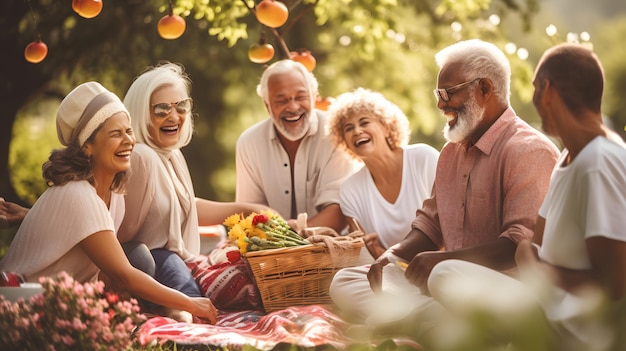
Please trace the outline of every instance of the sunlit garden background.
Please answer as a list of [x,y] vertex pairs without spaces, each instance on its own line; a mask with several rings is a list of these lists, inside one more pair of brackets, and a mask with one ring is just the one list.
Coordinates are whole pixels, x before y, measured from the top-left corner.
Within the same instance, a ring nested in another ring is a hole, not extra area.
[[[316,59],[314,73],[319,80],[321,97],[332,97],[357,87],[364,87],[379,91],[403,108],[412,123],[412,142],[426,142],[439,149],[443,144],[441,130],[444,120],[439,115],[432,92],[436,84],[437,69],[433,57],[436,51],[458,40],[476,38],[492,41],[507,53],[513,66],[512,106],[520,116],[540,129],[539,119],[531,104],[533,68],[543,51],[555,43],[575,41],[591,44],[604,64],[607,79],[603,109],[609,124],[625,138],[626,111],[626,61],[623,55],[626,33],[626,2],[609,0],[285,0],[290,12],[288,23],[274,30],[261,25],[250,10],[255,0],[172,0],[173,13],[185,18],[186,28],[181,38],[165,40],[157,33],[157,22],[169,12],[168,0],[105,0],[102,12],[94,18],[84,18],[73,12],[70,0],[5,0],[0,3],[0,40],[2,63],[0,67],[0,120],[0,197],[30,206],[47,187],[41,177],[41,166],[53,148],[59,147],[54,120],[57,106],[65,94],[78,84],[90,80],[99,81],[122,98],[133,79],[147,67],[163,61],[183,63],[192,80],[195,117],[195,138],[183,151],[189,163],[197,196],[229,202],[234,199],[234,148],[237,137],[248,126],[267,117],[264,106],[254,91],[264,65],[250,62],[247,49],[264,38],[277,50],[272,61],[286,57],[276,35],[282,39],[288,50],[308,49]],[[26,62],[23,48],[39,38],[46,43],[49,51],[45,59],[37,64]],[[13,235],[14,230],[2,230],[0,234],[0,258]]]
[[[59,101],[73,86],[88,80],[98,80],[122,97],[133,78],[146,67],[165,60],[183,63],[192,79],[196,130],[192,144],[184,149],[192,173],[197,195],[217,200],[232,200],[234,196],[234,146],[239,133],[245,128],[266,117],[264,106],[254,91],[264,65],[250,62],[246,52],[264,35],[276,49],[273,61],[282,56],[270,28],[262,26],[241,0],[174,1],[174,12],[186,19],[187,27],[183,35],[175,40],[162,39],[157,32],[157,21],[168,12],[168,1],[105,0],[102,12],[92,19],[81,18],[70,8],[71,1],[27,0],[2,2],[2,98],[3,104],[0,158],[0,197],[31,205],[46,187],[40,176],[40,166],[57,144],[54,117]],[[291,51],[306,47],[318,61],[314,73],[319,78],[321,97],[331,97],[360,86],[380,91],[402,107],[412,121],[412,142],[428,142],[439,149],[442,145],[441,128],[444,119],[439,117],[431,91],[437,81],[433,53],[456,40],[477,37],[494,42],[508,53],[513,66],[513,106],[519,115],[538,126],[538,118],[530,102],[532,69],[541,53],[554,43],[566,41],[591,42],[604,64],[608,75],[604,112],[617,130],[625,135],[626,114],[622,98],[626,89],[626,65],[620,50],[626,34],[626,5],[613,1],[519,0],[410,1],[394,0],[326,1],[285,1],[291,7],[289,22],[277,30]],[[24,47],[39,36],[48,45],[49,53],[41,63],[34,64],[24,61]]]

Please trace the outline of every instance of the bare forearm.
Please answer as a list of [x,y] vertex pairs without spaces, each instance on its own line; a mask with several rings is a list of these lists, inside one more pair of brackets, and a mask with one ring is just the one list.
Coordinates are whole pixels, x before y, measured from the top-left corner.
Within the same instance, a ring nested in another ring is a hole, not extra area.
[[201,226],[217,225],[223,223],[224,219],[233,214],[237,213],[241,213],[245,216],[253,212],[259,212],[262,210],[271,210],[270,208],[264,205],[239,202],[219,202],[198,198],[196,198],[196,203],[198,214],[198,221]]
[[516,244],[506,238],[500,238],[495,241],[469,248],[452,251],[441,252],[441,255],[445,256],[445,259],[458,259],[482,265],[500,271],[515,267],[515,256]]
[[538,268],[550,277],[554,284],[564,290],[574,294],[581,291],[582,288],[595,286],[598,287],[602,284],[589,270],[572,270],[552,265],[542,261],[538,263]]
[[567,291],[574,293],[586,287],[596,287],[604,291],[614,299],[618,300],[626,296],[626,277],[625,273],[626,261],[626,242],[619,240],[615,240],[600,236],[595,236],[585,240],[590,262],[590,269],[578,270],[555,266],[540,260],[539,267],[550,275],[556,285]]
[[123,283],[127,290],[133,295],[154,303],[171,308],[183,310],[187,311],[193,314],[197,314],[198,312],[188,296],[174,289],[165,286],[159,283],[155,280],[142,272],[138,271],[137,272],[131,273],[132,279]]
[[112,284],[116,288],[125,290],[136,296],[163,306],[185,310],[193,314],[199,312],[192,302],[189,297],[173,289],[167,287],[159,283],[149,275],[139,270],[132,266],[126,257],[115,235],[112,231],[102,231],[93,234],[82,240],[79,244],[81,248],[108,279]]
[[402,241],[388,249],[395,255],[409,261],[416,255],[421,252],[430,251],[438,251],[439,247],[424,233],[417,229],[413,228]]
[[345,228],[347,224],[345,218],[342,213],[340,209],[338,204],[331,204],[326,206],[319,212],[314,216],[308,218],[307,222],[307,226],[312,227],[316,227],[320,226],[329,227],[333,229],[339,233]]

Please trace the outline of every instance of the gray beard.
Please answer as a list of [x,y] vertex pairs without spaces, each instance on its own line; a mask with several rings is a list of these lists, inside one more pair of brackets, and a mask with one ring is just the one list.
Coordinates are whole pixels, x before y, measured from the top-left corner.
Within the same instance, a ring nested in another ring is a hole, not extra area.
[[276,128],[281,135],[285,138],[290,141],[296,141],[301,139],[305,136],[308,131],[308,122],[309,114],[303,117],[304,122],[301,128],[295,132],[288,130],[285,126],[285,122],[279,119],[278,122],[272,117]]
[[468,139],[473,131],[476,129],[483,117],[485,108],[478,105],[472,93],[470,97],[470,102],[466,103],[462,112],[458,113],[457,118],[457,123],[451,128],[448,123],[444,126],[443,133],[445,139],[451,142],[459,143]]

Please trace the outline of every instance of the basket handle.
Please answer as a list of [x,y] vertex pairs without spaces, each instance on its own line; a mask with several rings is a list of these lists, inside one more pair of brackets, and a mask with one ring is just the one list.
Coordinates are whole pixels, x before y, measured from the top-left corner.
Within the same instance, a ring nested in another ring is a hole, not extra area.
[[[328,235],[321,233],[315,234],[306,238],[306,239],[314,245],[327,248],[333,259],[338,256],[336,256],[337,251],[348,250],[354,248],[355,245],[362,246],[363,242],[362,238],[363,236],[363,232],[357,230],[345,236],[336,236]],[[333,232],[335,231],[329,228]]]

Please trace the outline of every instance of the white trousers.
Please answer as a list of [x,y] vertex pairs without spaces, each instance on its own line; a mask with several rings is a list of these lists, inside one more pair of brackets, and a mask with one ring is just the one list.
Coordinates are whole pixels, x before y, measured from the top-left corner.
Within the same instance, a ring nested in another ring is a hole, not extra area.
[[382,294],[376,294],[371,290],[367,276],[369,266],[362,266],[345,268],[337,272],[330,286],[330,295],[334,302],[340,309],[371,326],[378,326],[399,321],[411,315],[434,313],[440,306],[430,297],[423,295],[418,287],[409,283],[404,276],[404,271],[393,264],[387,264],[383,270]]
[[[546,321],[546,327],[556,333],[562,345],[562,349],[573,350],[609,350],[616,334],[599,313],[602,307],[603,300],[594,292],[581,295],[574,295],[558,288],[544,276],[536,272],[523,272],[520,280],[480,265],[460,260],[445,260],[434,267],[428,280],[428,286],[432,297],[454,316],[468,319],[477,311],[486,312],[490,319],[489,323],[496,328],[514,330],[519,333],[532,328],[528,323],[538,323]],[[538,314],[545,315],[545,320],[539,320]]]

